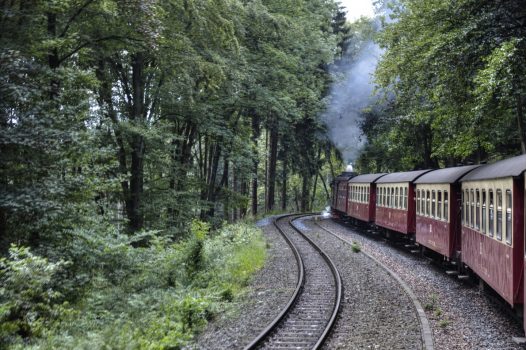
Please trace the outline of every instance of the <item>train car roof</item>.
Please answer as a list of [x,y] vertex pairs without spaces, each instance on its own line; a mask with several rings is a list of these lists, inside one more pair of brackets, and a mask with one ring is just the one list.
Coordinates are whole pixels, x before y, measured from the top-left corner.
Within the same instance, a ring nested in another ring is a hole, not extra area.
[[378,183],[391,183],[408,182],[412,182],[414,181],[421,176],[426,173],[432,171],[432,169],[428,169],[426,170],[421,170],[405,172],[390,173],[380,178],[375,182]]
[[352,183],[373,183],[378,179],[387,174],[388,173],[377,173],[375,174],[365,174],[354,177],[348,182]]
[[526,171],[526,155],[521,155],[515,157],[495,162],[496,163],[481,166],[468,174],[461,179],[461,182],[466,181],[471,181],[488,179],[508,177],[515,177],[519,176]]
[[471,171],[479,167],[481,165],[469,165],[467,166],[453,167],[434,170],[427,173],[418,178],[415,182],[417,184],[435,184],[454,183],[460,180],[460,179]]
[[355,172],[343,172],[343,173],[336,177],[333,181],[347,181],[357,175]]

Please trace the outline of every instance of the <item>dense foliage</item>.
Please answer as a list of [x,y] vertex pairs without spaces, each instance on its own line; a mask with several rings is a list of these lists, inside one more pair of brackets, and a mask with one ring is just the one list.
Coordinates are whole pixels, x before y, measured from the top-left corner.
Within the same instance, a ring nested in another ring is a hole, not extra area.
[[526,54],[526,8],[524,1],[424,0],[383,1],[391,4],[391,12],[377,39],[385,51],[376,72],[376,80],[386,97],[381,106],[377,106],[366,112],[362,128],[369,141],[360,159],[360,164],[365,171],[403,170],[451,165],[461,162],[479,162],[526,152],[526,120],[524,116],[526,86],[524,58]]
[[[8,258],[0,260],[0,283],[0,343],[1,347],[43,349],[143,349],[176,348],[185,345],[201,327],[218,312],[228,308],[228,302],[238,295],[247,282],[251,274],[262,266],[265,256],[265,245],[261,233],[250,224],[228,225],[213,235],[209,235],[209,225],[195,221],[192,225],[192,236],[181,242],[173,243],[150,232],[139,237],[120,234],[116,231],[107,233],[76,231],[62,254],[72,263],[85,265],[73,276],[68,275],[68,264],[64,261],[52,262],[34,254],[27,248],[11,247]],[[147,235],[153,239],[147,247],[134,247],[131,243]],[[67,295],[72,293],[76,294],[75,299]]]
[[127,342],[141,348],[176,347],[188,339],[221,299],[231,299],[251,271],[261,265],[260,241],[248,231],[220,234],[215,238],[194,237],[196,231],[208,233],[209,229],[191,229],[195,217],[209,223],[211,232],[226,222],[279,209],[303,210],[322,206],[328,197],[328,174],[335,171],[336,153],[324,136],[319,118],[331,79],[328,67],[339,54],[345,35],[344,17],[334,0],[277,1],[273,0],[14,0],[0,2],[0,209],[0,280],[0,347],[7,345],[66,348],[121,347]]

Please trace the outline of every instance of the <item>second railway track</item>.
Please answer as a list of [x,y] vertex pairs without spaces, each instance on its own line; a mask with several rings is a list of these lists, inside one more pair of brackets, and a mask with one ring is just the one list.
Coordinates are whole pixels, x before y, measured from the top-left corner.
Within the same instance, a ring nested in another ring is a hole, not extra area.
[[319,348],[329,333],[339,311],[342,293],[342,285],[340,276],[335,265],[323,251],[294,225],[293,221],[302,216],[292,215],[278,218],[274,223],[277,228],[292,248],[298,265],[298,282],[296,290],[288,304],[278,317],[259,334],[245,349],[315,349]]

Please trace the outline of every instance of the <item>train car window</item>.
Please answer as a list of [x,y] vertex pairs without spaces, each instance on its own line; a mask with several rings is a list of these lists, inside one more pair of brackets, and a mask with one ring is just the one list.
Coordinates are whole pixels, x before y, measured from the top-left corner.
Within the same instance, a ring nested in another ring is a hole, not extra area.
[[496,237],[498,240],[502,240],[502,224],[503,226],[502,217],[502,190],[497,188],[496,195],[497,214],[497,218],[496,225],[497,223],[496,233]]
[[357,195],[356,200],[359,204],[362,200],[362,186],[358,186],[357,189],[358,191]]
[[423,191],[422,189],[420,196],[419,207],[420,205],[420,213],[422,216],[423,212],[423,207],[422,202],[423,204],[422,199],[423,201],[422,197],[423,199]]
[[365,203],[365,198],[366,194],[365,192],[365,188],[366,187],[362,186],[362,203]]
[[362,201],[363,194],[363,190],[362,186],[359,186],[358,189],[358,202],[362,202],[363,200]]
[[399,189],[397,186],[395,189],[395,202],[394,207],[397,208],[399,207]]
[[404,208],[407,209],[408,207],[408,188],[406,187],[404,187]]
[[444,216],[444,220],[448,221],[449,206],[448,205],[448,190],[444,191],[444,207],[443,212]]
[[364,198],[365,194],[364,187],[362,186],[360,186],[360,202],[364,202]]
[[486,191],[484,188],[482,191],[482,222],[481,231],[483,234],[487,234],[487,227],[486,223],[487,217],[486,219],[487,213],[486,207],[487,209],[486,200]]
[[428,189],[426,192],[426,210],[425,208],[426,212],[426,216],[429,216],[430,214],[430,192]]
[[512,244],[512,195],[510,190],[506,190],[506,243],[510,245]]
[[475,192],[475,201],[476,205],[475,220],[475,227],[478,231],[480,228],[480,193],[479,189],[476,189]]
[[420,214],[420,191],[421,190],[417,189],[417,193],[416,210],[417,214],[421,215]]
[[437,191],[437,218],[439,219],[443,219],[442,214],[442,191]]
[[463,191],[462,192],[462,224],[464,224],[464,226],[468,226],[466,224],[466,216],[467,218],[466,209],[466,203],[468,200],[467,195],[466,197],[467,190]]
[[488,193],[489,193],[489,218],[488,222],[489,230],[489,236],[492,237],[493,237],[494,231],[494,201],[493,190],[490,189]]
[[437,192],[433,191],[431,193],[431,217],[437,218],[436,217],[436,193]]
[[469,220],[471,229],[472,228],[474,228],[474,224],[475,218],[474,219],[475,206],[474,195],[474,191],[472,188],[470,191],[470,220]]

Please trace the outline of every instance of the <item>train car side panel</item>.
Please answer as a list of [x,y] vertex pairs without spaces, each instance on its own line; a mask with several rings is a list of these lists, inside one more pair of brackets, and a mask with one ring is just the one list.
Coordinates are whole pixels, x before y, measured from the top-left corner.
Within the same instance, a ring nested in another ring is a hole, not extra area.
[[407,214],[407,222],[406,233],[415,233],[416,231],[416,212],[415,189],[415,185],[409,182],[408,187],[408,196],[407,198],[408,202],[406,216]]
[[337,196],[337,202],[336,209],[341,212],[346,213],[347,211],[347,195],[348,191],[347,186],[347,182],[345,181],[341,181],[338,183]]
[[455,199],[459,197],[458,190],[453,189],[458,186],[449,184],[418,184],[416,187],[417,194],[416,225],[416,240],[419,244],[439,253],[447,258],[451,258],[455,257],[455,251],[460,249],[460,234],[457,234],[457,229],[460,230],[460,225],[458,225],[458,203]]
[[[462,189],[464,191],[463,206],[462,241],[462,261],[474,271],[512,306],[523,303],[524,255],[524,186],[522,178],[510,178],[481,180],[469,182],[463,182]],[[482,195],[478,201],[479,190]]]
[[350,204],[351,208],[349,208],[349,214],[350,216],[363,221],[368,222],[370,221],[369,210],[370,206],[369,203],[363,203],[351,202]]
[[375,220],[377,225],[385,228],[405,234],[409,233],[408,232],[408,218],[407,211],[405,210],[386,207],[376,207],[376,218]]
[[513,252],[513,263],[515,267],[514,272],[514,286],[516,303],[520,304],[524,304],[524,257],[525,251],[524,247],[526,231],[524,229],[524,198],[526,193],[524,191],[524,175],[522,179],[514,179],[513,188],[513,207],[512,220],[513,224],[512,228]]
[[478,232],[464,226],[462,229],[462,260],[466,264],[512,306],[520,301],[515,297],[514,282],[514,276],[515,274],[513,260],[513,250],[512,248]]
[[369,211],[368,215],[369,215],[368,221],[370,222],[374,222],[375,221],[376,203],[376,188],[377,188],[375,183],[372,183],[370,187],[370,194],[369,199],[370,197],[369,206]]
[[440,221],[427,217],[418,215],[416,219],[416,241],[420,244],[449,258],[452,254],[451,248],[453,245],[451,241],[451,227],[449,223],[444,221]]

